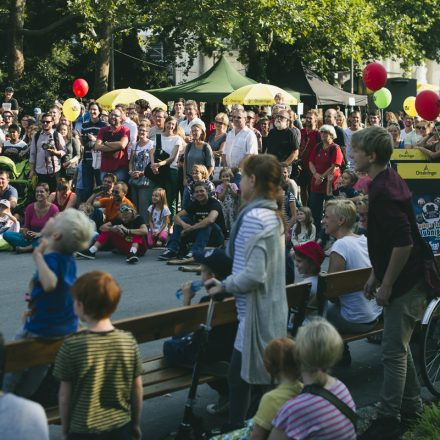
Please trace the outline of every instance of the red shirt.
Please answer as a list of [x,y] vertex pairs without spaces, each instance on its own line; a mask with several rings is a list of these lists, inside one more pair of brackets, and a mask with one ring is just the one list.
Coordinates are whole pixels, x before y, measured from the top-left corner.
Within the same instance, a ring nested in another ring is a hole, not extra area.
[[[126,147],[125,149],[112,152],[102,152],[101,171],[112,172],[122,168],[128,168],[128,152]],[[129,140],[129,129],[125,126],[121,125],[114,129],[110,126],[102,127],[98,133],[97,138],[103,142],[116,142],[125,137]]]
[[[312,151],[309,158],[309,162],[313,163],[317,173],[322,174],[326,171],[333,165],[338,165],[334,168],[332,184],[333,190],[336,190],[338,185],[338,181],[341,174],[340,167],[343,162],[343,155],[339,146],[335,144],[332,144],[325,150],[322,144],[318,144]],[[311,192],[322,193],[327,193],[327,179],[318,185],[312,176],[311,183]]]
[[305,169],[309,169],[309,161],[310,155],[313,150],[316,146],[321,140],[320,135],[318,130],[311,130],[307,131],[304,127],[301,131],[301,141],[299,149],[299,158],[301,159],[303,168]]

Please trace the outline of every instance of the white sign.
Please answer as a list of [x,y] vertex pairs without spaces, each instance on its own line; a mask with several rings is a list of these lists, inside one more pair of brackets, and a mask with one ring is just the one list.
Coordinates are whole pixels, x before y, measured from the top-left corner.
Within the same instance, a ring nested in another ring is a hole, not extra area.
[[299,102],[297,106],[297,113],[298,115],[302,115],[304,111],[304,104],[301,102]]
[[348,101],[348,105],[351,106],[355,106],[355,98],[353,97],[349,97]]

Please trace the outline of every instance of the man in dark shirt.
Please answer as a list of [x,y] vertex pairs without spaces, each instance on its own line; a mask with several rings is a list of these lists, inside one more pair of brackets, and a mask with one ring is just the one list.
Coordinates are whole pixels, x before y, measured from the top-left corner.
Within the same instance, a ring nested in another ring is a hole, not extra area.
[[97,136],[101,128],[108,126],[108,124],[100,119],[102,110],[98,103],[92,102],[88,108],[90,115],[90,121],[82,123],[81,138],[83,147],[82,172],[82,180],[84,189],[83,194],[83,198],[86,200],[92,193],[95,183],[97,186],[101,185],[101,174],[100,170],[101,162],[101,153],[93,151],[94,144],[97,140]]
[[279,110],[275,116],[274,128],[270,130],[266,143],[267,147],[266,153],[269,154],[275,155],[279,161],[285,163],[289,166],[296,159],[298,155],[299,139],[295,132],[289,128],[289,122],[290,118],[287,110]]
[[360,438],[379,440],[383,439],[400,438],[400,417],[403,423],[407,423],[422,411],[420,388],[409,345],[414,326],[423,309],[428,290],[424,280],[423,261],[423,244],[411,206],[411,194],[406,184],[394,169],[387,166],[393,150],[392,140],[387,130],[380,127],[371,127],[352,134],[352,157],[357,171],[367,172],[372,179],[369,189],[368,236],[369,255],[372,263],[372,272],[364,288],[367,298],[375,297],[378,304],[384,307],[384,329],[382,343],[382,357],[384,369],[384,380],[381,393],[381,404],[378,418]]
[[191,202],[187,209],[183,209],[176,215],[175,220],[174,229],[167,246],[167,250],[159,257],[159,260],[168,260],[176,257],[186,246],[187,242],[193,242],[190,252],[185,255],[185,259],[189,260],[193,260],[193,252],[203,252],[204,248],[209,244],[216,247],[223,245],[224,241],[225,225],[221,204],[214,198],[208,196],[208,187],[202,182],[194,186],[194,193],[195,201]]

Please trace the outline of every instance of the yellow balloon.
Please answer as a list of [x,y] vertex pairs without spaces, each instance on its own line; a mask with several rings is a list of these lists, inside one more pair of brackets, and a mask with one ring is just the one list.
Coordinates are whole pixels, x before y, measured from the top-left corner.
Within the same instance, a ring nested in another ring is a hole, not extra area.
[[72,122],[76,120],[80,114],[81,110],[80,103],[74,98],[68,98],[63,104],[63,113],[66,118],[70,121]]
[[418,115],[416,110],[415,103],[416,98],[414,96],[410,96],[406,98],[403,103],[403,108],[406,114],[411,117],[414,117]]

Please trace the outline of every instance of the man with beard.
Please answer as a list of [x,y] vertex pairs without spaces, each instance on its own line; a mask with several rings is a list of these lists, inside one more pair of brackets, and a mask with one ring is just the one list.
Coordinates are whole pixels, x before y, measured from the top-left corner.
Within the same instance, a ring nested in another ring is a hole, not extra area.
[[287,110],[279,110],[275,116],[274,121],[274,127],[270,130],[267,141],[267,148],[266,153],[276,156],[279,161],[285,163],[289,166],[298,156],[299,139],[289,127],[290,116]]
[[129,144],[130,130],[125,126],[121,124],[122,120],[121,111],[115,108],[110,114],[109,120],[110,126],[101,128],[98,133],[96,141],[93,150],[102,152],[101,169],[101,178],[105,174],[110,172],[115,174],[118,180],[124,181],[128,180],[128,161],[127,148]]

